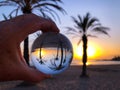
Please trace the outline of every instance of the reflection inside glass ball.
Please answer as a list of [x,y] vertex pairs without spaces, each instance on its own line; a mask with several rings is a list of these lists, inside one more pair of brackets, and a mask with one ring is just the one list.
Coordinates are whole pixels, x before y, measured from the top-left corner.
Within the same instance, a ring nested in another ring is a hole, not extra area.
[[59,34],[54,33],[50,32],[49,33],[45,33],[39,36],[34,42],[32,46],[32,50],[31,55],[30,64],[31,66],[35,66],[38,70],[46,74],[58,74],[62,72],[68,68],[72,60],[73,54],[72,44],[70,42],[65,36],[59,33]]

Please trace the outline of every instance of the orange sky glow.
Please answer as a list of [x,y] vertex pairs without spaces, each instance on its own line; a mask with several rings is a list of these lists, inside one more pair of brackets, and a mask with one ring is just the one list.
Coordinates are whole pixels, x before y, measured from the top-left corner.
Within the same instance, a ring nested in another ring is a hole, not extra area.
[[[107,59],[111,59],[115,56],[119,55],[119,48],[117,49],[113,49],[116,47],[110,48],[112,47],[111,43],[110,45],[106,44],[104,44],[104,42],[106,39],[105,40],[98,38],[96,39],[91,39],[93,40],[89,39],[88,40],[88,45],[87,50],[88,60],[98,60]],[[83,50],[82,43],[79,45],[75,45],[77,44],[77,40],[72,39],[71,41],[72,41],[74,53],[74,59],[77,60],[82,60]],[[109,42],[109,38],[107,38],[108,40]]]

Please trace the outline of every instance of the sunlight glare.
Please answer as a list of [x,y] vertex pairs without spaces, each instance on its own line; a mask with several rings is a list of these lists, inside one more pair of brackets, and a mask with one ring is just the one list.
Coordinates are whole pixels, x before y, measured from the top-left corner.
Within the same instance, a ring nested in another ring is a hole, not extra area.
[[[36,49],[34,52],[34,53],[38,58],[40,55],[40,49]],[[42,49],[41,54],[42,57],[45,53]]]
[[89,46],[87,50],[87,53],[89,57],[91,57],[95,55],[95,48],[93,46]]
[[[94,57],[96,53],[96,49],[97,51],[96,47],[92,46],[94,45],[89,45],[87,49],[87,53],[88,57]],[[75,48],[75,52],[76,56],[81,57],[82,57],[83,53],[83,49],[82,46],[77,47]]]

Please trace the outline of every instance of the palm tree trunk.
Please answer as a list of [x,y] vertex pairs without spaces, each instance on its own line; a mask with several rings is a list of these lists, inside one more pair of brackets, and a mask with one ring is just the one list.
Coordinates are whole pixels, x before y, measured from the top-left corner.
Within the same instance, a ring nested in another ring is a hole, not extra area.
[[87,36],[85,35],[84,34],[82,38],[83,44],[83,55],[82,60],[83,64],[81,77],[86,77],[87,75],[87,69],[86,71],[87,67],[86,65],[87,61]]
[[59,50],[59,45],[57,48],[57,54],[55,60],[58,60]]
[[24,54],[23,55],[27,64],[29,65],[29,43],[28,45],[29,41],[29,38],[27,37],[24,41],[24,53],[23,51]]
[[59,65],[58,68],[60,70],[62,66],[63,60],[63,46],[61,42],[60,42],[61,54],[61,60]]
[[[29,65],[29,35],[24,41],[24,54],[23,55],[27,64]],[[27,7],[22,8],[23,15],[24,14],[28,14],[32,13],[31,8],[31,7],[28,3],[28,5],[25,6]]]

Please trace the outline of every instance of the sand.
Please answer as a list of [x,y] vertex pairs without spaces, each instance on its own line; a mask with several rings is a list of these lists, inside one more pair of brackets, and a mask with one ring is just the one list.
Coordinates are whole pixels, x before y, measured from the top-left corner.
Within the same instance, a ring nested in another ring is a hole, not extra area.
[[120,90],[120,65],[98,65],[94,66],[88,66],[87,70],[89,77],[87,78],[81,78],[79,77],[81,73],[81,66],[70,66],[67,70],[62,73],[58,75],[54,75],[51,79],[47,79],[43,81],[39,82],[41,83],[35,84],[28,83],[21,81],[14,81],[4,82],[0,82],[0,90]]

